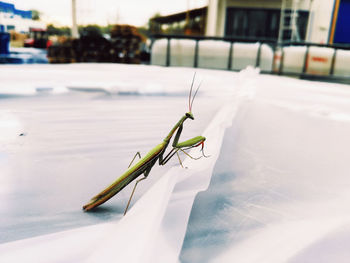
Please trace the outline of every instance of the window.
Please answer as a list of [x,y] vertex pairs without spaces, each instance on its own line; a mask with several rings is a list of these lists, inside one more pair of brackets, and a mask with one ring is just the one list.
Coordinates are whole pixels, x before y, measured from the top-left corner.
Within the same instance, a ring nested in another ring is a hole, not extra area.
[[[225,37],[236,37],[259,38],[263,38],[276,39],[277,41],[279,31],[280,15],[280,9],[268,9],[246,8],[240,8],[231,7],[227,8],[225,30]],[[300,37],[303,41],[305,39],[307,23],[308,19],[308,11],[299,11],[298,21],[297,21],[299,32]]]
[[15,26],[13,25],[7,25],[7,31],[14,30],[15,30]]

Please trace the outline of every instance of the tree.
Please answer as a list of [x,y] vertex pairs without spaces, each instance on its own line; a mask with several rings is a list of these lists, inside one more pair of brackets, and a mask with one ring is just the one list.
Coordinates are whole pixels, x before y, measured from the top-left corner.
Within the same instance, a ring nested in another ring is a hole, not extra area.
[[50,25],[47,25],[47,31],[48,35],[54,35],[61,36],[66,35],[64,36],[69,36],[70,34],[71,29],[68,27],[56,27],[52,24],[48,24]]
[[37,10],[31,10],[32,14],[32,19],[35,20],[40,20],[41,12]]
[[158,34],[162,32],[160,23],[155,22],[154,19],[161,16],[160,13],[157,13],[149,19],[148,24],[149,32],[153,34]]
[[98,25],[88,25],[86,26],[79,26],[79,33],[82,37],[83,36],[100,37],[102,35],[101,31],[101,27]]

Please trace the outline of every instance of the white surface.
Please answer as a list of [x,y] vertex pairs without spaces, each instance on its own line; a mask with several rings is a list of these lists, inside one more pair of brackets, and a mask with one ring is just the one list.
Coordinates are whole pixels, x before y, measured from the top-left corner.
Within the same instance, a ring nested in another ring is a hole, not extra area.
[[269,45],[265,44],[262,44],[261,48],[260,63],[259,68],[263,71],[271,72],[272,70],[273,63],[274,53],[272,49]]
[[[236,70],[242,70],[249,66],[254,67],[256,66],[258,53],[259,49],[259,43],[234,43],[233,45],[231,69]],[[273,58],[273,51],[271,47],[266,44],[261,44],[259,67],[262,71],[268,71],[268,72],[272,70]]]
[[[185,159],[186,169],[180,168],[175,160],[165,167],[154,167],[146,182],[138,188],[130,210],[126,217],[120,216],[130,192],[130,186],[94,213],[81,213],[81,205],[122,172],[135,152],[140,149],[142,154],[159,141],[186,110],[188,88],[194,69],[119,65],[76,64],[76,65],[1,67],[0,102],[0,119],[4,135],[0,148],[1,183],[0,228],[7,237],[0,246],[0,262],[100,262],[105,260],[128,262],[347,262],[349,254],[346,244],[349,239],[349,174],[350,91],[348,86],[304,81],[281,77],[261,75],[252,68],[239,73],[197,69],[197,85],[203,77],[202,87],[194,104],[195,121],[187,123],[181,140],[201,134],[207,137],[205,151],[210,157],[196,161]],[[44,91],[37,92],[37,86],[51,88]],[[20,131],[26,136],[17,136]],[[199,154],[196,148],[193,155]]]
[[233,46],[233,53],[232,57],[231,68],[234,70],[241,70],[247,67],[247,66],[251,66],[255,67],[256,64],[259,45],[259,43],[234,43]]
[[309,51],[307,65],[306,72],[307,74],[320,75],[329,75],[331,68],[332,61],[334,52],[333,48],[311,47],[310,46]]
[[232,127],[227,130],[208,191],[199,194],[193,208],[181,256],[181,262],[348,262],[348,248],[345,242],[348,238],[349,210],[347,205],[349,201],[349,152],[350,140],[347,134],[350,128],[350,108],[349,104],[350,92],[347,86],[323,83],[315,83],[304,81],[266,76],[251,81],[256,91],[255,96],[241,106],[236,115]]
[[[306,51],[306,46],[289,46],[287,47],[283,47],[284,56],[283,59],[283,65],[282,72],[289,73],[302,73],[305,59]],[[277,69],[279,68],[280,60],[274,65]],[[276,55],[281,55],[281,52],[276,52]]]
[[[259,46],[259,43],[234,43],[232,49],[232,57],[229,58],[231,44],[227,41],[211,40],[202,40],[198,42],[198,68],[217,69],[227,69],[229,60],[231,58],[231,70],[241,70],[249,66],[255,67],[256,65]],[[196,40],[171,39],[170,55],[170,66],[189,67],[194,67],[194,56]],[[151,57],[151,64],[155,65],[166,66],[167,39],[161,39],[155,41],[152,48]],[[273,55],[273,51],[268,45],[262,44],[259,64],[259,68],[264,71],[272,71]]]
[[168,40],[166,39],[159,39],[155,41],[154,40],[151,51],[151,60],[150,64],[153,65],[166,66],[166,60],[167,48]]
[[201,40],[203,41],[199,41],[198,60],[198,67],[200,68],[223,69],[227,69],[228,67],[230,44],[231,43],[223,41],[207,40]]
[[338,76],[342,76],[349,77],[350,75],[349,63],[350,59],[350,51],[348,50],[344,50],[338,49],[336,52],[335,62],[334,69],[334,75]]
[[171,39],[170,42],[170,66],[187,67],[193,67],[194,65],[195,49],[196,42],[195,40],[179,39]]

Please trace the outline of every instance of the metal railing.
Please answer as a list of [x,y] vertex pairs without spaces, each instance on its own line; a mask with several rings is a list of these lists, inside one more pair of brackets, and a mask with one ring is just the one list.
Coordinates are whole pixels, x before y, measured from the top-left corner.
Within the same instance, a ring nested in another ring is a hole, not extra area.
[[275,39],[263,39],[249,38],[225,37],[203,36],[198,36],[176,35],[152,35],[151,51],[154,41],[158,39],[167,39],[166,65],[166,66],[170,66],[170,57],[171,47],[170,43],[171,39],[181,39],[194,40],[196,41],[195,45],[194,60],[193,67],[198,68],[198,60],[199,42],[203,40],[218,40],[228,42],[230,43],[229,55],[228,61],[227,70],[231,70],[233,51],[233,44],[238,42],[243,43],[259,43],[258,51],[256,61],[256,67],[259,67],[260,65],[261,48],[262,44],[268,44],[273,47],[277,44]]
[[[170,43],[172,39],[181,39],[194,40],[195,42],[194,58],[193,67],[198,68],[199,48],[199,42],[205,40],[216,40],[228,42],[230,43],[228,58],[227,70],[235,71],[232,67],[233,57],[233,43],[259,43],[258,48],[255,67],[259,67],[261,62],[261,49],[263,44],[266,44],[270,46],[273,52],[272,71],[262,71],[262,73],[267,74],[285,75],[289,76],[298,77],[304,79],[309,79],[329,81],[344,83],[350,83],[350,76],[338,76],[334,75],[334,71],[337,52],[339,49],[344,50],[350,50],[350,45],[342,44],[322,44],[306,42],[292,42],[290,41],[281,43],[277,43],[276,39],[258,38],[221,37],[207,36],[198,36],[176,35],[152,35],[151,50],[152,53],[153,42],[159,39],[167,39],[166,56],[165,66],[171,66],[171,45]],[[328,75],[311,74],[307,72],[307,66],[309,55],[310,47],[315,47],[332,48],[334,51],[332,56],[330,70]],[[284,48],[289,46],[305,46],[306,48],[302,69],[300,73],[296,72],[288,72],[284,70],[284,63],[285,53]],[[276,50],[281,50],[281,58],[279,67],[276,71],[275,58]]]
[[[350,77],[335,76],[334,71],[336,59],[337,52],[339,49],[344,50],[350,50],[350,45],[344,44],[324,44],[305,42],[285,42],[279,47],[292,46],[305,46],[306,48],[302,70],[302,72],[300,73],[283,72],[284,58],[284,51],[282,47],[281,52],[282,52],[281,57],[281,62],[280,67],[277,74],[282,75],[298,75],[302,78],[313,79],[318,78],[327,80],[328,79],[332,79],[342,81],[343,80],[350,83]],[[311,74],[306,72],[307,68],[307,63],[309,55],[310,47],[332,48],[334,51],[331,59],[331,63],[330,70],[328,75],[319,75]]]

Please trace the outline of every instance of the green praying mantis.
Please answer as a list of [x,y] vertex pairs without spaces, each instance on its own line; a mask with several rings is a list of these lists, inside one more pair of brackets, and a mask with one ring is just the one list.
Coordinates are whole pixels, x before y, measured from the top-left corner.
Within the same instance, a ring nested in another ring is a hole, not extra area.
[[[183,129],[184,122],[188,119],[194,120],[194,117],[191,111],[192,111],[193,102],[200,86],[200,83],[192,98],[192,92],[195,76],[194,74],[189,94],[189,111],[182,116],[180,120],[175,125],[161,143],[156,146],[151,150],[142,158],[139,152],[136,153],[127,170],[116,180],[109,186],[90,200],[87,204],[83,206],[83,211],[88,211],[104,203],[118,193],[125,187],[142,174],[143,174],[143,177],[137,180],[131,194],[124,212],[125,216],[138,183],[143,180],[146,179],[155,163],[158,161],[160,165],[165,165],[176,153],[182,167],[182,163],[178,152],[181,151],[191,158],[196,160],[202,157],[209,157],[204,154],[203,148],[206,138],[202,136],[198,136],[182,142],[178,142]],[[202,146],[201,150],[202,156],[195,158],[191,156],[185,151],[198,146]],[[172,150],[164,157],[165,152],[175,132],[176,134],[172,144]],[[131,166],[137,155],[140,159],[135,165]]]

